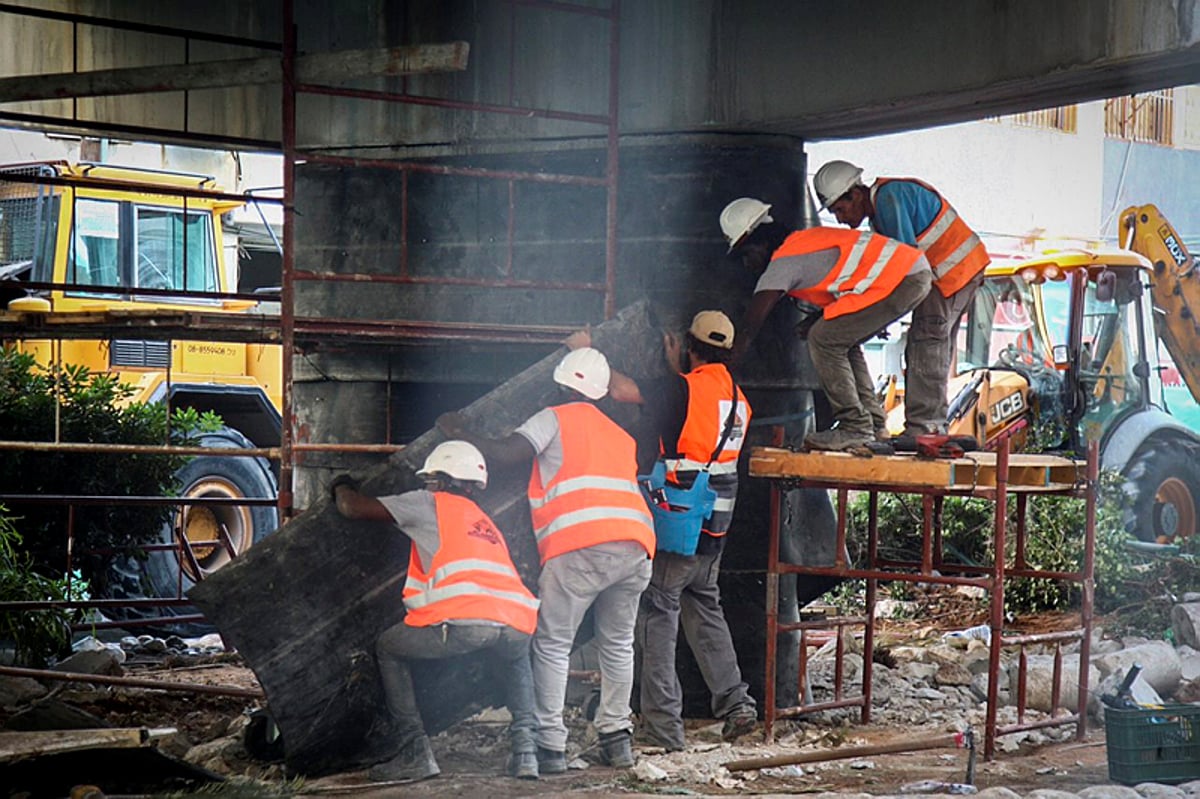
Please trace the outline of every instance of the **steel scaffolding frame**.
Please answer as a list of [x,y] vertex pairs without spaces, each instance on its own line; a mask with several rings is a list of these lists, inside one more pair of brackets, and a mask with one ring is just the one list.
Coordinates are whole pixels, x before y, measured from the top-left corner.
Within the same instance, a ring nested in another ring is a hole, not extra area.
[[[958,485],[884,473],[884,477],[849,479],[827,476],[830,472],[804,469],[785,475],[770,468],[757,469],[752,456],[751,475],[771,480],[771,519],[766,608],[765,737],[772,741],[775,721],[836,708],[859,707],[861,724],[870,723],[872,665],[875,637],[874,615],[879,582],[895,581],[979,587],[989,593],[989,673],[983,756],[993,759],[998,736],[1025,730],[1075,723],[1077,740],[1083,740],[1087,726],[1087,670],[1093,617],[1096,502],[1099,470],[1098,444],[1090,442],[1085,463],[1074,462],[1075,480],[1048,489],[1045,482],[1023,482],[1010,465],[1010,442],[1005,438],[996,450],[994,470],[977,483]],[[821,488],[837,492],[837,531],[835,563],[825,566],[803,566],[780,561],[781,487]],[[1075,572],[1044,571],[1031,567],[1025,560],[1027,502],[1032,494],[1058,494],[1082,499],[1086,504],[1082,562]],[[1034,635],[1004,634],[1004,595],[1006,581],[1013,578],[1038,578],[1076,582],[1081,588],[1081,628],[1076,630]],[[786,574],[819,576],[866,580],[865,615],[786,623],[778,619],[779,581]],[[944,561],[940,506],[946,496],[978,497],[994,502],[994,536],[991,566],[973,567]],[[923,504],[922,549],[920,562],[883,559],[879,556],[878,496],[881,492],[919,494]],[[1054,661],[1049,718],[1026,722],[1027,646],[1053,644]],[[834,698],[814,704],[806,689],[808,635],[815,631],[833,629],[835,644]],[[799,704],[782,707],[776,705],[776,654],[780,634],[799,632]],[[866,564],[857,568],[847,561],[848,494],[852,490],[869,492]],[[1001,654],[1004,647],[1018,647],[1017,723],[1001,727],[997,717]],[[1074,713],[1057,715],[1064,643],[1078,642],[1080,654],[1078,705]],[[861,687],[859,694],[849,697],[844,690],[847,641],[852,628],[863,628]],[[1016,528],[1013,563],[1009,565],[1005,554],[1008,541],[1008,495],[1016,497]],[[898,464],[894,467],[911,471],[915,461],[906,457],[908,465]]]
[[[278,42],[0,3],[0,13],[69,22],[77,73],[80,26],[93,26],[182,39],[185,65],[192,40],[240,46],[279,53],[283,76],[281,136],[279,142],[197,133],[189,129],[186,89],[182,124],[174,129],[80,120],[74,101],[70,118],[0,111],[0,120],[49,128],[81,128],[92,131],[256,149],[281,149],[284,157],[283,189],[281,198],[255,197],[256,201],[283,205],[282,274],[279,317],[256,316],[248,326],[210,315],[162,313],[170,330],[194,330],[214,338],[281,343],[283,349],[282,422],[280,446],[220,453],[234,457],[268,457],[280,460],[279,495],[274,501],[282,522],[294,514],[293,477],[297,452],[395,453],[404,447],[388,440],[382,443],[330,444],[297,442],[292,362],[299,343],[331,340],[349,348],[408,341],[460,341],[553,344],[572,330],[561,326],[431,322],[419,320],[371,321],[297,316],[294,306],[298,281],[339,281],[580,290],[603,294],[605,319],[615,313],[616,239],[618,168],[619,0],[611,0],[607,8],[591,8],[547,0],[502,0],[510,6],[510,46],[516,42],[515,13],[519,7],[609,20],[607,111],[603,115],[518,106],[512,102],[515,65],[509,61],[509,104],[470,103],[408,92],[379,92],[298,82],[296,67],[296,25],[293,0],[284,0],[281,10],[283,37]],[[407,177],[413,173],[471,176],[508,182],[510,199],[508,259],[501,280],[477,281],[419,277],[409,274],[406,260],[397,276],[322,273],[295,268],[295,166],[302,161],[393,169],[402,173],[405,189],[401,212],[407,216]],[[594,124],[603,131],[606,157],[603,177],[555,173],[472,169],[423,161],[363,159],[306,151],[296,142],[296,98],[308,94]],[[513,186],[522,180],[606,189],[605,276],[604,283],[513,280],[512,273]],[[62,314],[1,314],[5,332],[14,337],[36,331],[37,337],[88,338],[101,329],[128,327],[132,320],[112,318],[93,321],[90,326],[72,325]],[[200,448],[82,444],[58,442],[0,442],[0,449],[139,453],[214,454]],[[40,499],[68,506],[68,543],[73,539],[74,506],[81,504],[127,503],[184,505],[229,504],[230,500],[112,497],[59,496]],[[165,607],[189,604],[180,591],[175,599],[68,602],[71,607]],[[30,289],[104,293],[104,288],[41,282],[21,284]],[[155,185],[146,188],[158,194],[213,197],[214,193]],[[186,540],[172,545],[147,545],[147,549],[174,548],[181,561],[196,561]],[[126,626],[193,620],[199,617],[173,616],[111,625]],[[135,188],[130,182],[83,179],[74,185]],[[19,182],[53,184],[65,182],[55,178],[11,175],[3,179]],[[147,289],[138,294],[178,297],[214,295]],[[262,299],[260,295],[221,293],[220,299]],[[0,609],[34,609],[27,603],[2,603]],[[237,504],[261,505],[269,500],[244,500]],[[391,392],[389,387],[386,415],[391,418]],[[244,200],[243,195],[220,195],[227,199]],[[17,494],[0,499],[29,500]],[[149,337],[170,337],[162,331]]]

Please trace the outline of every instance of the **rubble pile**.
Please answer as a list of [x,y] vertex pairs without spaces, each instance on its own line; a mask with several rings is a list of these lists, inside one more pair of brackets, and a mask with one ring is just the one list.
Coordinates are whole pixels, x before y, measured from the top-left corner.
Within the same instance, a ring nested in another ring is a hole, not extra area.
[[[639,745],[637,767],[619,776],[597,766],[594,736],[586,722],[587,695],[571,712],[570,773],[580,776],[595,768],[595,779],[636,783],[658,791],[698,789],[743,792],[802,787],[807,792],[833,786],[849,772],[869,775],[882,766],[875,757],[731,771],[725,766],[735,760],[811,751],[829,751],[863,742],[857,707],[835,709],[776,722],[774,742],[768,745],[756,734],[733,744],[721,742],[721,722],[689,720],[687,749],[678,753]],[[74,705],[118,725],[175,726],[179,730],[156,744],[162,752],[218,774],[264,780],[284,779],[279,759],[263,758],[247,730],[263,720],[259,702],[243,699],[202,697],[106,686],[39,684],[25,678],[0,677],[0,698],[6,723],[50,702]],[[987,707],[990,630],[972,628],[948,633],[926,630],[877,648],[872,661],[871,729],[886,728],[900,738],[917,740],[973,728],[981,740]],[[1096,730],[1103,722],[1102,694],[1111,693],[1135,662],[1142,667],[1131,693],[1139,704],[1200,701],[1200,595],[1189,595],[1172,615],[1171,641],[1130,636],[1114,637],[1094,628],[1088,667],[1089,726]],[[163,679],[187,682],[218,668],[245,671],[234,653],[225,653],[218,636],[201,639],[158,638],[142,635],[105,643],[89,637],[79,640],[72,655],[55,666],[64,671],[145,676],[169,661]],[[437,756],[455,771],[480,775],[499,772],[506,753],[506,710],[487,710],[432,739]],[[1053,671],[1053,645],[1026,646],[1026,724],[1048,718]],[[986,783],[990,768],[1004,771],[1004,754],[1027,753],[1044,744],[1072,742],[1075,732],[1073,724],[1005,734],[996,740],[1002,759],[979,766]],[[827,702],[835,695],[836,641],[810,649],[804,686],[810,702]],[[949,793],[967,758],[963,752],[946,751],[930,755],[944,765],[945,782],[930,779],[929,770],[914,772],[910,781],[891,787],[898,794]],[[1002,651],[997,712],[1000,726],[1018,723],[1015,702],[1019,650],[1011,646]],[[1075,708],[1080,646],[1076,642],[1063,646],[1058,705],[1070,711]],[[843,645],[843,697],[857,695],[863,671],[862,638],[847,635]],[[1134,799],[1130,789],[1098,785],[1079,795],[1083,799]],[[1200,785],[1189,784],[1160,793],[1166,799],[1200,796]],[[1139,792],[1143,799],[1158,799],[1159,794]],[[1016,799],[1013,792],[992,799]],[[1095,782],[1106,782],[1101,768]]]

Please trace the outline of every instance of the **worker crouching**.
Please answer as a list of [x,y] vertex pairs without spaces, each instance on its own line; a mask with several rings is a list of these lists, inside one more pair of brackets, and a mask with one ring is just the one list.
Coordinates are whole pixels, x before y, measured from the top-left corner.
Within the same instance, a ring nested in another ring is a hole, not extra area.
[[507,771],[513,776],[535,780],[538,776],[534,728],[534,700],[529,644],[536,625],[538,601],[522,582],[512,561],[504,537],[471,496],[487,487],[487,464],[478,449],[464,441],[446,441],[432,451],[417,474],[425,479],[427,488],[375,499],[360,493],[347,476],[336,478],[331,488],[338,512],[346,518],[393,522],[413,541],[403,595],[405,618],[379,635],[375,648],[385,695],[401,749],[395,757],[369,770],[370,779],[381,781],[416,781],[440,774],[418,711],[409,664],[410,659],[437,659],[488,649],[503,680],[507,707],[513,719],[510,726],[511,754]]

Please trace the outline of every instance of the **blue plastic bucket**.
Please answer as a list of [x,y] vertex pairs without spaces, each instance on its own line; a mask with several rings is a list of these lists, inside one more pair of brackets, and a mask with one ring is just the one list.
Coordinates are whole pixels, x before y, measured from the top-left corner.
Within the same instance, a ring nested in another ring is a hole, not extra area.
[[709,486],[709,474],[703,471],[698,473],[692,487],[685,489],[665,481],[665,465],[660,461],[655,466],[651,474],[638,476],[639,484],[652,514],[658,549],[689,556],[695,554],[704,521],[711,515],[717,495]]

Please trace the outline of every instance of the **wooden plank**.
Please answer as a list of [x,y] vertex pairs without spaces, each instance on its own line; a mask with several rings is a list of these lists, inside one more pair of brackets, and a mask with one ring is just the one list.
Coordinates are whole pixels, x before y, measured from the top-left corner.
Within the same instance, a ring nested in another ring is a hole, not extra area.
[[[969,453],[958,459],[928,459],[909,454],[867,457],[837,452],[802,452],[766,447],[755,447],[750,452],[749,469],[752,477],[797,479],[825,485],[850,484],[862,488],[924,488],[962,491],[979,488],[995,489],[996,485],[996,454],[989,452]],[[1075,486],[1086,472],[1086,463],[1053,455],[1033,454],[1013,454],[1009,460],[1008,488],[1014,491],[1063,491]]]
[[[192,90],[281,83],[282,69],[280,56],[264,57],[62,73],[18,76],[0,79],[0,103]],[[334,83],[355,77],[412,75],[466,70],[470,45],[464,41],[377,49],[324,52],[298,56],[296,60],[297,80],[302,83]]]
[[[824,483],[861,483],[864,488],[870,485],[948,487],[965,481],[960,471],[964,463],[952,460],[931,460],[900,456],[885,456],[865,457],[837,452],[796,452],[778,448],[756,447],[750,451],[749,472],[752,477],[785,478],[798,478]],[[973,470],[973,464],[966,462],[967,469]]]
[[134,748],[148,745],[149,741],[160,733],[144,728],[107,728],[99,729],[5,732],[0,732],[0,763],[7,763],[44,755],[91,749]]
[[[187,593],[254,670],[282,736],[287,764],[300,773],[315,774],[351,769],[394,752],[372,655],[377,634],[402,618],[401,587],[405,574],[408,540],[388,524],[348,521],[324,499]],[[413,670],[418,701],[427,730],[433,735],[490,704],[502,703],[501,686],[489,678],[481,655],[416,663]],[[494,438],[508,433],[536,411],[561,399],[551,373],[566,351],[560,348],[463,410],[477,431]],[[493,470],[481,504],[503,531],[517,567],[528,584],[535,585],[539,566],[527,501],[528,470]],[[636,376],[661,363],[661,333],[643,300],[593,330],[593,340],[618,370]],[[422,485],[414,472],[444,436],[432,429],[414,440],[385,464],[361,476],[365,493],[378,496],[403,492]],[[616,417],[625,409],[606,400],[601,407]]]

